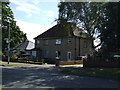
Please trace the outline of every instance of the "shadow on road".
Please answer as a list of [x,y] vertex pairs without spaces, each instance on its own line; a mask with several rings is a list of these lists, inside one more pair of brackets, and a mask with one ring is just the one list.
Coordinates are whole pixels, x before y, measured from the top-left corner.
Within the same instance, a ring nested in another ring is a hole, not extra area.
[[[3,87],[18,88],[55,88],[53,89],[58,88],[106,88],[106,87],[110,88],[119,87],[118,82],[118,81],[99,79],[98,78],[88,77],[72,75],[64,74],[59,73],[59,70],[63,69],[65,67],[16,67],[12,68],[3,68],[2,73],[2,79],[3,79],[2,83]],[[68,68],[70,68],[69,66]]]

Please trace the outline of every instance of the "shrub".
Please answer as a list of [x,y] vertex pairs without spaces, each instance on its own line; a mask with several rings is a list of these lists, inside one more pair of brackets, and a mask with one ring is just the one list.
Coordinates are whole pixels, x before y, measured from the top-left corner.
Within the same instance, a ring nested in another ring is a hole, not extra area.
[[12,58],[18,58],[19,57],[19,53],[16,53],[12,55]]
[[27,52],[23,49],[21,49],[20,52],[20,54],[25,54]]
[[55,60],[54,60],[50,58],[44,58],[44,62],[42,63],[54,64],[55,64]]

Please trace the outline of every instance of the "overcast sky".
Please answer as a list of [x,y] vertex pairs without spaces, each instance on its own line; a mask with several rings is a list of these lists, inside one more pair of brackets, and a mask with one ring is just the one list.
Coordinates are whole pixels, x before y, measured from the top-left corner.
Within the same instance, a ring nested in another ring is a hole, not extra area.
[[59,18],[58,17],[58,3],[60,3],[56,0],[10,0],[11,3],[10,6],[14,14],[15,20],[17,21],[17,25],[21,28],[21,32],[22,30],[23,32],[28,34],[27,35],[28,40],[33,41],[34,43],[34,39],[33,38],[40,34],[44,32],[48,29],[55,25],[56,25],[55,19]]

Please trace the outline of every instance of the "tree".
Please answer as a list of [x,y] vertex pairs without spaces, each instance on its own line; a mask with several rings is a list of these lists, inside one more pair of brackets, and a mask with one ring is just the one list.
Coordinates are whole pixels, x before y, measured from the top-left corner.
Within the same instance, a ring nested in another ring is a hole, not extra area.
[[76,24],[71,22],[67,22],[67,20],[63,18],[61,21],[62,22],[58,22],[58,26],[57,29],[58,27],[57,34],[58,32],[60,36],[69,36],[67,37],[72,36],[73,36],[73,29],[77,28],[76,27]]
[[115,53],[118,53],[116,54],[120,53],[120,42],[119,44],[120,38],[120,29],[119,31],[120,27],[120,2],[109,2],[109,3],[105,5],[106,10],[105,13],[105,19],[103,25],[102,23],[101,34],[100,38],[101,36],[102,48],[102,52],[104,52],[104,55],[102,56],[107,56],[109,57]]
[[10,32],[11,36],[10,40],[11,46],[10,47],[12,48],[19,44],[20,43],[26,40],[27,39],[26,34],[25,34],[21,31],[20,30],[19,26],[16,25],[16,21],[14,20],[14,16],[12,11],[11,10],[9,4],[11,3],[7,2],[2,2],[2,50],[4,51],[6,47],[7,49],[7,45],[6,40],[8,40],[8,35],[9,23],[10,25]]
[[99,2],[100,3],[92,2],[60,2],[59,6],[58,4],[59,10],[59,14],[58,23],[61,23],[61,25],[64,21],[65,18],[66,22],[72,22],[76,23],[77,26],[82,28],[82,29],[85,34],[85,31],[92,40],[92,43],[93,49],[100,45],[100,44],[96,46],[94,44],[94,40],[98,38],[99,38],[100,33],[100,29],[102,22],[103,24],[104,9],[103,7],[105,3]]

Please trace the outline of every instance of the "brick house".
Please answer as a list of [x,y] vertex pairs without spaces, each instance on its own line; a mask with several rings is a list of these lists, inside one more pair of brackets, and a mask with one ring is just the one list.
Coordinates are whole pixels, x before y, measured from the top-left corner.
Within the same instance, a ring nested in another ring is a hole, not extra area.
[[12,54],[19,53],[20,53],[20,50],[25,50],[25,54],[27,55],[31,55],[35,57],[36,57],[36,50],[34,50],[35,46],[35,43],[32,42],[28,40],[27,40],[23,42],[11,49],[12,50]]
[[58,32],[58,25],[56,25],[54,26],[43,33],[34,38],[35,40],[35,47],[37,51],[36,54],[37,58],[47,58],[56,59],[54,58],[59,57],[61,61],[69,61],[74,60],[79,56],[84,56],[90,54],[91,54],[92,46],[91,39],[89,37],[85,37],[84,35],[84,37],[79,35],[79,31],[78,30],[74,30],[73,34],[70,36],[66,36],[62,34],[60,34],[61,32],[64,33],[63,31]]

